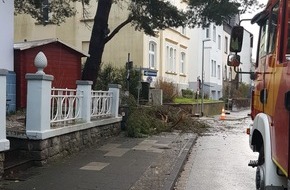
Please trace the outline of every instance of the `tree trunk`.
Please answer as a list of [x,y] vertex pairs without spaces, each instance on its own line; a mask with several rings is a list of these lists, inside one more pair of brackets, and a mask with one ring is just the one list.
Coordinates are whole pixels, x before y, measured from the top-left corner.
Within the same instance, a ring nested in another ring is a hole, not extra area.
[[94,23],[91,36],[89,47],[89,52],[90,57],[87,58],[82,75],[82,80],[88,80],[93,81],[93,87],[96,83],[96,82],[100,68],[100,65],[102,61],[102,57],[106,41],[105,40],[109,32],[108,27],[108,21],[111,8],[113,0],[99,0],[98,3],[97,11],[94,19]]

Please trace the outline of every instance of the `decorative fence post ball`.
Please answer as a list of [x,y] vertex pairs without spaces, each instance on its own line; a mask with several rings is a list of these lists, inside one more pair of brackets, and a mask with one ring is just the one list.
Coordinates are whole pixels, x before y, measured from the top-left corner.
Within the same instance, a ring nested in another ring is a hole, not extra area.
[[35,73],[40,74],[45,74],[43,70],[44,70],[44,69],[47,65],[47,59],[44,53],[40,51],[36,56],[34,60],[34,64],[38,71]]

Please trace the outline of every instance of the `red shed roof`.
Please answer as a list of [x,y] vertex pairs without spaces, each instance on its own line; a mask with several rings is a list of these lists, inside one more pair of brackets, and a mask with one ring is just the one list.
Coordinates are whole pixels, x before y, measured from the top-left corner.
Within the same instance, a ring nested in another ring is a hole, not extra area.
[[75,51],[81,54],[85,57],[89,57],[89,55],[63,42],[58,39],[54,38],[50,38],[52,39],[45,39],[41,40],[29,41],[14,43],[14,49],[19,50],[24,50],[41,46],[48,44],[57,42],[62,44]]

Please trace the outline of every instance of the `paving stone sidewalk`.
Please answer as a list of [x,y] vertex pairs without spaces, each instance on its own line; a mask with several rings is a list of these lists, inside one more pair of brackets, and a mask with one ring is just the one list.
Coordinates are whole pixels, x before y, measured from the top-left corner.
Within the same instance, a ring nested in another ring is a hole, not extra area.
[[157,190],[162,189],[166,190],[173,189],[175,183],[190,150],[196,139],[196,135],[188,133],[183,134],[178,132],[164,133],[157,136],[153,136],[149,138],[130,138],[126,137],[122,134],[117,137],[111,138],[105,141],[102,146],[98,146],[88,148],[68,158],[61,159],[57,162],[48,164],[43,167],[37,167],[29,169],[19,175],[17,179],[11,180],[2,180],[0,184],[0,189],[11,190],[98,190],[125,190],[129,189],[134,190]]

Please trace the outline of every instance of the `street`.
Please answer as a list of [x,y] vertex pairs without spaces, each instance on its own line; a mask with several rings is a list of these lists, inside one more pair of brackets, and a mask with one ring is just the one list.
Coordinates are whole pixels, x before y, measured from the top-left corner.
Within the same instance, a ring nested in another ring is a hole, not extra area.
[[206,122],[210,124],[212,127],[208,133],[198,138],[196,143],[193,148],[187,162],[184,167],[184,170],[181,174],[177,182],[175,189],[178,190],[206,190],[210,189],[221,190],[225,190],[229,189],[234,190],[246,190],[255,189],[255,170],[247,165],[249,161],[257,158],[257,154],[252,152],[248,144],[248,136],[245,132],[246,127],[252,122],[250,117],[245,118],[250,111],[246,110],[238,113],[231,113],[231,115],[226,115],[226,118],[232,118],[229,120],[224,120],[220,121],[219,118],[205,118]]

